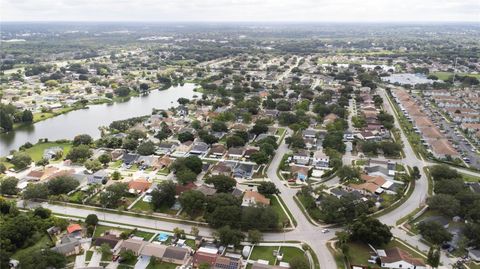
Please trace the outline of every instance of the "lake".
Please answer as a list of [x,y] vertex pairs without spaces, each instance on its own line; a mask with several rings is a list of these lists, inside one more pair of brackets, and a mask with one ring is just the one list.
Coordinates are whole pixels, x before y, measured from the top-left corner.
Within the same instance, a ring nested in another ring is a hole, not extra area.
[[151,114],[153,108],[160,109],[166,109],[178,105],[177,101],[180,97],[191,99],[197,93],[194,92],[195,84],[191,83],[186,83],[182,86],[170,87],[169,89],[161,91],[157,90],[151,91],[149,95],[138,97],[132,97],[129,101],[111,104],[92,105],[87,109],[83,109],[74,111],[30,125],[26,125],[7,133],[0,134],[0,156],[7,155],[10,150],[18,148],[27,142],[34,144],[40,139],[47,138],[51,141],[62,139],[70,139],[79,134],[88,134],[95,138],[100,138],[99,126],[107,126],[113,121],[126,119]]

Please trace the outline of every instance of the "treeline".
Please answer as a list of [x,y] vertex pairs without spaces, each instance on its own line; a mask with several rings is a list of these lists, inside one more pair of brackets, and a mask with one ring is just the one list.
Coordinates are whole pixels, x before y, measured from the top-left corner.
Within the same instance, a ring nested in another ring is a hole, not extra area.
[[13,130],[14,123],[29,123],[33,122],[33,113],[27,109],[23,110],[17,109],[14,105],[8,104],[0,104],[0,132],[7,132]]

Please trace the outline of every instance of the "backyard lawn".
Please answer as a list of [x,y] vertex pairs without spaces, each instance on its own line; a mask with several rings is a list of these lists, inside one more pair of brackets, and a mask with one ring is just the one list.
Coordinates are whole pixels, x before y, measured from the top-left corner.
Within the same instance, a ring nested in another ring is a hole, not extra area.
[[93,238],[99,237],[103,235],[106,231],[115,230],[115,231],[124,232],[129,231],[126,229],[120,228],[107,226],[101,225],[97,225],[95,229],[95,231],[93,235]]
[[48,142],[44,143],[38,143],[36,144],[32,147],[24,150],[24,152],[28,154],[32,159],[32,160],[36,162],[42,159],[43,157],[44,150],[53,147],[58,147],[56,146],[63,148],[63,158],[67,155],[70,150],[72,146],[70,143],[61,143],[51,142]]
[[137,210],[141,211],[152,212],[153,210],[150,203],[146,202],[141,199],[136,203],[135,204],[132,208],[135,212]]
[[255,246],[251,254],[250,259],[251,260],[255,261],[260,259],[269,261],[269,265],[273,265],[276,259],[276,258],[273,254],[273,250],[278,250],[278,247],[274,246]]
[[149,264],[146,268],[149,269],[173,269],[177,268],[178,265],[176,264],[163,262],[161,261],[154,261],[152,258]]
[[20,249],[15,252],[12,256],[11,258],[16,259],[26,254],[32,253],[37,251],[38,250],[49,248],[53,246],[53,244],[50,238],[47,234],[45,234],[33,245],[26,248]]

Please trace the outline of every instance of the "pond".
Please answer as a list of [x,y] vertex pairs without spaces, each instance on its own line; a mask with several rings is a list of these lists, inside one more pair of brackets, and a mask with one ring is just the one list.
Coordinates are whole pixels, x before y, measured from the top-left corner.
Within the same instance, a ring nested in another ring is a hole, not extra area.
[[149,95],[138,97],[134,97],[125,102],[110,104],[93,105],[86,109],[77,110],[42,121],[35,124],[23,126],[7,133],[0,134],[0,156],[7,155],[10,150],[18,148],[27,142],[34,144],[40,139],[47,138],[51,141],[61,139],[70,139],[79,134],[88,134],[95,138],[100,138],[99,126],[108,126],[112,121],[119,120],[146,115],[151,113],[153,108],[160,109],[166,109],[178,105],[177,101],[180,97],[191,99],[196,93],[194,90],[196,86],[192,83],[186,83],[181,86],[170,87],[169,89],[160,91],[158,90],[151,91]]

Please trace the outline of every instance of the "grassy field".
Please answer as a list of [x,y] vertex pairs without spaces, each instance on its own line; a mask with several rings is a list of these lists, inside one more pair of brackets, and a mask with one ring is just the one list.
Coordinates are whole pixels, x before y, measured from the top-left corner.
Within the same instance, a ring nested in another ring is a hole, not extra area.
[[139,200],[132,208],[133,211],[136,211],[153,212],[153,210],[150,203],[146,202],[142,200]]
[[480,177],[477,177],[475,176],[462,173],[459,174],[461,174],[464,181],[467,182],[480,182]]
[[[281,226],[284,223],[289,222],[288,216],[282,208],[280,204],[280,201],[275,196],[271,196],[273,197],[270,197],[270,204],[271,206],[277,213],[279,217],[279,220]],[[291,223],[290,225],[292,225]]]
[[283,251],[283,261],[285,261],[287,262],[291,260],[295,257],[300,257],[305,255],[303,250],[300,249],[295,247],[282,247],[281,250],[282,253]]
[[154,235],[154,233],[145,232],[145,231],[136,230],[133,234],[135,236],[142,237],[146,241],[150,240]]
[[20,249],[15,252],[12,256],[11,258],[16,259],[30,253],[32,253],[42,249],[46,249],[51,247],[54,245],[53,244],[49,236],[45,234],[33,245],[26,248]]
[[178,265],[176,264],[163,262],[161,261],[154,261],[152,258],[148,266],[147,265],[147,269],[173,269],[177,268]]
[[121,232],[125,232],[129,230],[121,228],[107,226],[99,225],[97,225],[95,231],[93,235],[93,238],[99,237],[107,231],[112,230],[120,231]]
[[73,144],[67,143],[46,142],[48,143],[38,143],[36,144],[32,147],[24,150],[24,152],[28,154],[32,159],[34,162],[41,160],[43,157],[44,150],[45,150],[52,147],[58,147],[56,146],[63,148],[63,158],[67,155],[70,150]]
[[274,246],[255,246],[251,254],[250,259],[251,260],[255,261],[260,259],[269,261],[269,264],[272,265],[274,264],[276,258],[273,254],[273,250],[278,250],[278,247]]
[[[453,76],[453,72],[434,72],[433,75],[437,76],[439,80],[444,80],[444,81],[449,79],[449,78]],[[480,74],[476,74],[462,73],[457,73],[456,75],[465,76],[476,77],[474,78],[480,79]]]

